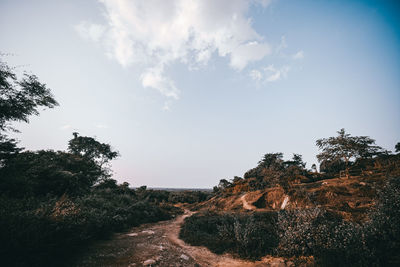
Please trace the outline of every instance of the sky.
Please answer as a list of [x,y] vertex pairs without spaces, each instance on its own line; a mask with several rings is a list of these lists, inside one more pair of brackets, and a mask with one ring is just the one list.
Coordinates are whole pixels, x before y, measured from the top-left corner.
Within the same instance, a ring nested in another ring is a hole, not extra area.
[[188,188],[211,188],[221,179],[231,179],[254,167],[265,153],[283,152],[287,160],[295,153],[301,154],[308,167],[317,162],[315,140],[331,136],[344,127],[351,135],[368,135],[379,145],[391,151],[400,140],[400,8],[396,1],[228,0],[153,0],[139,1],[117,0],[57,1],[0,0],[0,44],[1,60],[7,62],[20,76],[25,71],[34,74],[51,89],[60,106],[50,110],[42,110],[39,116],[31,117],[30,122],[13,124],[22,132],[14,135],[27,150],[45,149],[65,150],[74,131],[112,145],[121,155],[112,165],[115,180],[137,186]]

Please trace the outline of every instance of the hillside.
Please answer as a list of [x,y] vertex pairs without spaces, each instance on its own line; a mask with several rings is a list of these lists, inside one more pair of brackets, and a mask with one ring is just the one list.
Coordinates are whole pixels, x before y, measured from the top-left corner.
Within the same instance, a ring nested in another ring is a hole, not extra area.
[[195,208],[200,210],[205,209],[212,211],[253,211],[257,212],[314,208],[323,208],[336,213],[345,219],[360,222],[366,220],[367,212],[374,207],[379,192],[383,189],[388,177],[400,177],[400,155],[394,155],[390,157],[377,158],[364,166],[365,170],[358,170],[356,166],[349,172],[359,174],[340,177],[339,173],[329,175],[302,170],[302,174],[296,173],[281,173],[279,177],[283,180],[277,184],[259,189],[255,184],[276,179],[276,173],[272,173],[265,167],[258,167],[260,175],[249,176],[249,172],[254,172],[254,168],[246,173],[244,179],[237,177],[228,185],[222,187],[218,193],[207,201],[200,204]]
[[241,259],[260,260],[266,257],[284,258],[285,265],[290,262],[297,266],[398,266],[400,260],[398,253],[400,246],[400,232],[398,226],[400,222],[400,154],[382,153],[370,158],[360,158],[348,164],[332,164],[319,172],[307,170],[299,155],[295,154],[296,160],[284,161],[280,152],[265,155],[256,167],[245,173],[243,178],[235,177],[231,181],[221,180],[218,186],[214,187],[214,196],[206,201],[190,206],[198,212],[185,220],[179,235],[186,243],[197,246],[204,246],[218,254],[228,253]]
[[292,185],[290,189],[286,190],[280,186],[251,191],[241,191],[233,189],[234,193],[224,194],[215,196],[209,200],[200,204],[198,208],[216,211],[244,211],[248,210],[257,211],[267,211],[287,209],[296,209],[318,207],[322,207],[336,212],[345,218],[357,221],[361,221],[365,219],[367,211],[373,207],[377,196],[377,191],[382,188],[386,179],[380,173],[367,176],[352,176],[348,178],[333,178],[307,183],[300,183]]

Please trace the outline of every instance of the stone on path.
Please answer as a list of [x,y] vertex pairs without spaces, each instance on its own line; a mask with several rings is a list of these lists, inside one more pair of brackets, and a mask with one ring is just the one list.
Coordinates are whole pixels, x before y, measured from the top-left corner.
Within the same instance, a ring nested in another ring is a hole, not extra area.
[[156,263],[156,261],[152,259],[149,259],[145,261],[144,260],[143,265],[146,266],[151,265]]
[[143,233],[151,235],[155,233],[154,231],[150,230],[144,230],[140,233]]
[[189,260],[189,257],[187,255],[183,254],[179,257],[184,260]]

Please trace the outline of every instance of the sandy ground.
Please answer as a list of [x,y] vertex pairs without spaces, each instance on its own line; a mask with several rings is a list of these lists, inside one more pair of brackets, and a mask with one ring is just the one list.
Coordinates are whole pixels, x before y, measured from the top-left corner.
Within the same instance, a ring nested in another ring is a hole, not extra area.
[[265,257],[260,261],[254,262],[237,259],[228,254],[218,255],[214,254],[204,247],[190,246],[178,238],[180,227],[186,217],[190,216],[194,213],[187,210],[184,214],[173,220],[144,225],[133,228],[128,232],[119,234],[115,234],[111,240],[103,241],[93,245],[87,252],[78,259],[76,267],[101,266],[186,266],[202,266],[237,267],[241,266],[245,267],[262,266],[289,266],[293,264],[285,263],[282,258]]

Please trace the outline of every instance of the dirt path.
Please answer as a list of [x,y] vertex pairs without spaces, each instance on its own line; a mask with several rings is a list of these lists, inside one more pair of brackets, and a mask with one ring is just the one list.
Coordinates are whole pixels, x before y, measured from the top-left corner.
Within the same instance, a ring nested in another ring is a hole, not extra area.
[[242,201],[243,207],[244,209],[249,210],[253,210],[258,209],[253,205],[249,204],[246,199],[246,195],[248,194],[244,194],[240,199]]
[[139,226],[132,229],[127,233],[117,234],[110,240],[100,242],[91,247],[89,251],[79,259],[77,267],[99,266],[189,266],[187,267],[198,266],[238,267],[269,266],[286,266],[283,259],[279,258],[265,257],[261,261],[253,262],[236,259],[229,254],[219,255],[214,254],[204,247],[191,246],[179,239],[179,235],[180,227],[186,217],[190,216],[194,213],[186,210],[185,214],[178,217],[174,220]]

